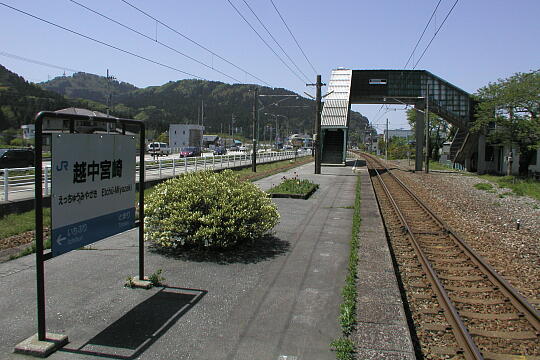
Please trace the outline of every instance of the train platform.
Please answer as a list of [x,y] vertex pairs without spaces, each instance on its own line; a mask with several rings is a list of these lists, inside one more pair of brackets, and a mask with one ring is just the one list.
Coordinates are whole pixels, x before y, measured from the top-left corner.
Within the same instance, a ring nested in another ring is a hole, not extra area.
[[[359,277],[358,331],[355,336],[359,350],[358,359],[414,359],[400,297],[378,212],[365,167],[360,167],[354,172],[352,167],[322,167],[322,174],[314,175],[312,163],[256,182],[263,190],[279,183],[283,176],[311,180],[321,186],[308,200],[290,199],[275,199],[281,218],[271,238],[235,254],[214,253],[165,256],[147,248],[145,258],[146,274],[162,269],[166,285],[146,290],[123,287],[127,278],[137,274],[137,233],[135,229],[95,243],[86,248],[56,257],[45,263],[45,292],[47,300],[47,331],[67,335],[70,343],[51,355],[49,359],[166,359],[269,359],[273,360],[336,359],[328,344],[341,335],[338,316],[348,259],[357,174],[362,178],[362,220]],[[28,357],[13,353],[14,346],[36,332],[35,256],[27,256],[0,264],[0,285],[3,290],[0,305],[0,359],[23,359]]]
[[358,161],[356,170],[361,178],[361,225],[360,230],[358,275],[357,330],[355,337],[355,342],[357,350],[357,359],[389,359],[412,360],[416,359],[398,282],[388,244],[382,219],[371,182],[369,173],[364,161]]

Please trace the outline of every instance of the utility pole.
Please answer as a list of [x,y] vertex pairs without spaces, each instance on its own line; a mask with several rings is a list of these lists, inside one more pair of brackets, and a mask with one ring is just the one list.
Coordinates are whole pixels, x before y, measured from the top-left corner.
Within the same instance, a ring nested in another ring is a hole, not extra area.
[[430,159],[429,152],[429,136],[430,132],[429,129],[430,125],[429,118],[429,83],[427,83],[426,97],[425,126],[425,146],[426,150],[425,165],[425,173],[429,173],[429,157]]
[[201,126],[204,126],[204,100],[201,100]]
[[385,145],[385,160],[388,161],[388,151],[389,141],[388,124],[388,117],[386,120],[386,128]]
[[257,145],[257,118],[258,88],[254,88],[253,110],[253,122],[252,137],[253,141],[252,158],[252,172],[256,172],[256,167]]
[[325,85],[321,81],[321,75],[317,75],[317,82],[314,84],[307,84],[307,86],[316,86],[316,112],[315,125],[314,136],[313,147],[315,158],[315,174],[321,174],[321,126],[321,87]]
[[[112,98],[111,83],[110,85],[111,80],[115,80],[114,76],[110,75],[109,74],[109,70],[108,68],[106,73],[107,85],[107,93],[108,91],[107,98],[107,109],[106,114],[108,118],[110,113],[110,108],[112,105]],[[110,123],[106,123],[107,135],[110,131]]]

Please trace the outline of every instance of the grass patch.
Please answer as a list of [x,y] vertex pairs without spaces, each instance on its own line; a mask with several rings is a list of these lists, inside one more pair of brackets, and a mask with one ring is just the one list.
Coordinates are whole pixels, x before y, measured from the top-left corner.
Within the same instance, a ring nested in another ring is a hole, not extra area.
[[458,172],[460,170],[455,169],[450,165],[442,164],[436,161],[431,161],[430,160],[429,165],[430,170],[452,171]]
[[[31,245],[15,255],[10,255],[9,259],[12,260],[28,255],[35,253],[36,249],[36,246],[35,241],[31,243]],[[51,241],[50,237],[46,239],[44,239],[44,249],[50,249],[51,247]]]
[[524,179],[512,176],[503,176],[485,175],[481,175],[478,177],[484,179],[496,184],[501,188],[506,188],[511,190],[513,195],[522,196],[528,196],[537,200],[540,200],[540,182],[532,179]]
[[339,320],[343,335],[339,338],[334,340],[330,345],[332,349],[336,352],[337,359],[342,360],[354,359],[354,345],[351,339],[351,335],[354,330],[356,325],[357,303],[357,292],[356,283],[358,267],[358,253],[360,224],[361,220],[360,215],[360,189],[361,179],[357,176],[356,191],[353,219],[351,241],[350,251],[347,274],[344,288],[342,290],[343,302],[340,306],[340,313]]
[[490,192],[493,192],[493,185],[490,183],[478,183],[474,185],[474,189],[475,188],[479,190],[482,190]]
[[252,181],[252,182],[277,173],[286,171],[292,168],[300,166],[313,161],[313,158],[310,156],[305,156],[299,157],[295,161],[291,159],[270,163],[257,164],[257,172],[255,173],[252,172],[251,167],[248,167],[236,170],[232,169],[240,178],[242,180]]
[[[20,234],[25,232],[35,230],[35,212],[36,211],[32,210],[27,212],[19,214],[11,214],[7,215],[0,219],[0,239],[6,238],[11,236]],[[44,227],[50,227],[50,208],[43,208],[43,215]]]

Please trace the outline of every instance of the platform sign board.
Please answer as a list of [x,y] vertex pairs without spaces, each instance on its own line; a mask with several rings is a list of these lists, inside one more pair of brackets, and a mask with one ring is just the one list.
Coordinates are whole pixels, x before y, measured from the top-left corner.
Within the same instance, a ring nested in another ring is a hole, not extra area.
[[52,185],[51,214],[52,230],[51,241],[52,256],[54,257],[132,228],[135,220],[135,164],[136,150],[134,137],[125,135],[69,134],[52,134]]

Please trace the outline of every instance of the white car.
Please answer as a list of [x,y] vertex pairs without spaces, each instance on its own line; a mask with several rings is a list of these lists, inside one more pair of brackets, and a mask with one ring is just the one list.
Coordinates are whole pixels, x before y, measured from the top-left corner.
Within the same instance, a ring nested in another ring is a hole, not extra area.
[[160,156],[161,155],[169,155],[171,154],[171,150],[167,144],[166,143],[158,142],[153,142],[149,144],[148,144],[147,148],[149,154],[154,155]]
[[240,151],[246,151],[247,149],[247,147],[245,146],[241,146],[237,149]]

